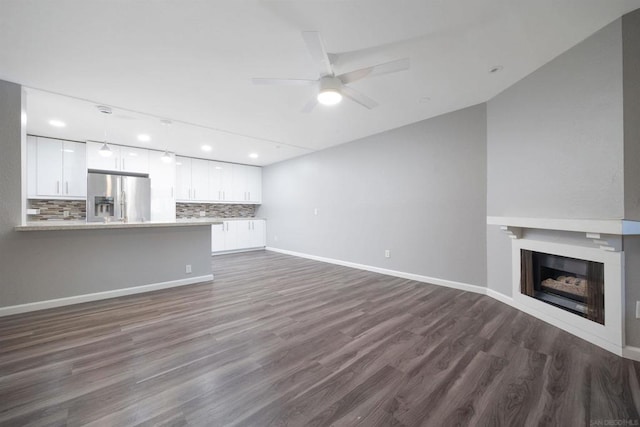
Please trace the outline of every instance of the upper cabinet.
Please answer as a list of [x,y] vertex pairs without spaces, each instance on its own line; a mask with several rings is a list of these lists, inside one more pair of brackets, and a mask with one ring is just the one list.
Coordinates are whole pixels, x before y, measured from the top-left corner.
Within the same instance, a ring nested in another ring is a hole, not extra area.
[[89,141],[87,144],[87,165],[88,169],[93,169],[109,171],[149,174],[149,150],[126,146],[120,146],[112,144],[107,144],[112,151],[112,155],[107,157],[100,155],[100,149],[103,145],[103,143]]
[[178,156],[176,156],[176,186],[177,190],[176,197],[177,201],[191,202],[196,201],[210,201],[209,180],[209,162],[205,160]]
[[86,198],[86,163],[85,144],[77,142],[48,138],[28,136],[27,145],[27,157],[28,197],[35,198],[82,199]]
[[233,168],[235,165],[227,163],[211,161],[209,164],[209,189],[210,199],[215,202],[219,202],[232,201],[234,196],[233,193]]
[[252,204],[260,204],[262,196],[262,171],[260,167],[240,165],[233,165],[233,179],[234,197],[233,201],[238,202]]

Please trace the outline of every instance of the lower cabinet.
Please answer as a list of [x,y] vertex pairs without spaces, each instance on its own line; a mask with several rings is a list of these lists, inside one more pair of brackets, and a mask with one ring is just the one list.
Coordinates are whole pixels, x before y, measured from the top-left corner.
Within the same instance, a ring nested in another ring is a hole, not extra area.
[[267,244],[265,235],[266,229],[266,224],[265,220],[232,220],[221,223],[223,224],[212,225],[212,252],[218,252],[240,250],[263,247]]

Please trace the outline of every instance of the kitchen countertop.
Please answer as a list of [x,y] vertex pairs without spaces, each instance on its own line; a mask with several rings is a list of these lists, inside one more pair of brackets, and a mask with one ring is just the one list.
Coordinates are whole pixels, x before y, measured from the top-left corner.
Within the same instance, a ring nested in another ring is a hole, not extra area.
[[207,217],[205,218],[198,218],[178,219],[174,221],[123,222],[116,221],[107,223],[101,222],[71,221],[58,220],[54,221],[34,221],[28,222],[24,225],[20,225],[13,228],[17,231],[45,231],[68,230],[103,229],[143,228],[166,227],[200,226],[205,225],[213,225],[220,224],[224,221],[247,220],[259,220],[264,218],[243,217],[231,218],[215,218]]

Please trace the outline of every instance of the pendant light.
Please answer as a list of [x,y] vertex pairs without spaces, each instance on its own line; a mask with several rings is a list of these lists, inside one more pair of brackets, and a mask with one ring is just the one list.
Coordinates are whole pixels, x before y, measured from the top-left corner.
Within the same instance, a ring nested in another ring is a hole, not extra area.
[[104,132],[104,142],[102,146],[99,150],[99,155],[103,157],[109,157],[113,154],[110,148],[107,143],[107,117],[112,114],[112,108],[105,106],[97,106],[98,110],[105,115]]
[[161,124],[166,127],[166,138],[165,145],[166,149],[165,150],[161,157],[161,161],[165,163],[169,163],[172,161],[172,157],[168,151],[168,147],[166,147],[168,143],[168,139],[169,127],[170,126],[172,122],[171,121],[166,119],[162,119]]

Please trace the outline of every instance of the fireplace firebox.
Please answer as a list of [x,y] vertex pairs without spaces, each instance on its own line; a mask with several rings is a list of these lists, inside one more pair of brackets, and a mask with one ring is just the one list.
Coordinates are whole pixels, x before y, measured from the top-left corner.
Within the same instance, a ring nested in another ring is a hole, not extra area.
[[598,323],[604,325],[604,263],[521,249],[521,293]]

